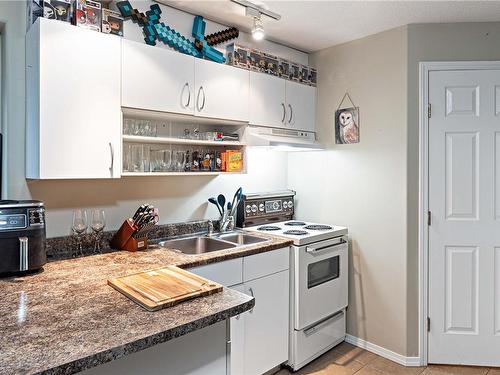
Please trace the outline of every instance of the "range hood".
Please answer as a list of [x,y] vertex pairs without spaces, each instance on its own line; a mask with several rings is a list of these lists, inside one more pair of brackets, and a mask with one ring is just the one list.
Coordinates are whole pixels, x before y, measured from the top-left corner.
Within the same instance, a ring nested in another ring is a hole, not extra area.
[[245,143],[249,146],[259,146],[272,147],[278,150],[291,151],[304,151],[321,150],[322,148],[320,144],[316,140],[316,134],[313,132],[308,132],[299,130],[285,129],[249,125],[245,130],[244,137]]

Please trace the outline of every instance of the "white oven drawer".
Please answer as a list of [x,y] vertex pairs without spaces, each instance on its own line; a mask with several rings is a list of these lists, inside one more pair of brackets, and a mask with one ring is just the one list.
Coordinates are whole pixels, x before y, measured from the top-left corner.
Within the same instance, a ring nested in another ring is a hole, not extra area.
[[299,331],[295,330],[292,334],[291,343],[291,361],[290,365],[296,370],[302,367],[325,352],[341,342],[345,340],[345,312],[342,310],[331,317],[307,329]]
[[347,237],[343,236],[308,245],[294,248],[294,270],[293,274],[294,300],[294,326],[295,330],[301,330],[329,316],[335,312],[344,309],[348,303],[348,252]]

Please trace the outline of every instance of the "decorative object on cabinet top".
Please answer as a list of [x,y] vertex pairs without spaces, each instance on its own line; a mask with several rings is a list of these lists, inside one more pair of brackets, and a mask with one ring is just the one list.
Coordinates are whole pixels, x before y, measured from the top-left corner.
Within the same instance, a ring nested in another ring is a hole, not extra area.
[[317,69],[289,61],[285,59],[235,43],[227,45],[227,61],[228,65],[259,72],[290,80],[315,87],[317,82]]
[[219,44],[238,37],[239,31],[234,27],[226,29],[216,33],[205,36],[205,28],[206,24],[202,16],[195,16],[193,23],[192,35],[195,39],[194,43],[164,23],[160,21],[162,10],[158,4],[151,5],[149,10],[145,14],[132,7],[129,1],[122,1],[115,4],[124,18],[130,18],[137,23],[143,28],[146,43],[153,46],[156,45],[156,41],[159,40],[178,51],[196,57],[201,58],[205,57],[215,62],[224,63],[225,59],[224,54],[212,47]]

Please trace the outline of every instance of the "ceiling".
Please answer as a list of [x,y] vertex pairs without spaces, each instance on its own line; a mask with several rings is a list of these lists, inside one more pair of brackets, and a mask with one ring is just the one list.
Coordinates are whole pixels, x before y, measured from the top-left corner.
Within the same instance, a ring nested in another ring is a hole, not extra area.
[[[400,26],[413,23],[483,22],[500,21],[500,1],[288,1],[251,1],[281,15],[281,20],[277,21],[263,16],[263,20],[266,33],[266,38],[306,52],[311,52]],[[243,7],[227,0],[160,0],[161,2],[192,13],[201,15],[216,22],[237,27],[243,31],[250,31],[253,21],[246,15]]]

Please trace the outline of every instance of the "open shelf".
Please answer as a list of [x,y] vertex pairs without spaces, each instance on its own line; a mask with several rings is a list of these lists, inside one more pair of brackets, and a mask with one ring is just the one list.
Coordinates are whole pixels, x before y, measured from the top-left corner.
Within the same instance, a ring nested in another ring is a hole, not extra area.
[[145,136],[123,135],[123,141],[133,143],[143,143],[148,144],[152,143],[157,144],[187,145],[195,145],[218,146],[230,146],[241,147],[246,145],[238,141],[212,141],[204,140],[186,139],[171,137],[151,137]]
[[185,114],[180,114],[137,109],[126,107],[122,107],[122,114],[126,117],[145,119],[174,122],[177,124],[190,124],[205,125],[228,126],[245,127],[249,122],[222,119],[208,118]]
[[198,172],[122,172],[122,177],[136,177],[167,176],[212,176],[225,175],[238,174],[242,174],[247,173],[243,171],[239,172],[220,172],[214,171],[212,172],[200,171]]

